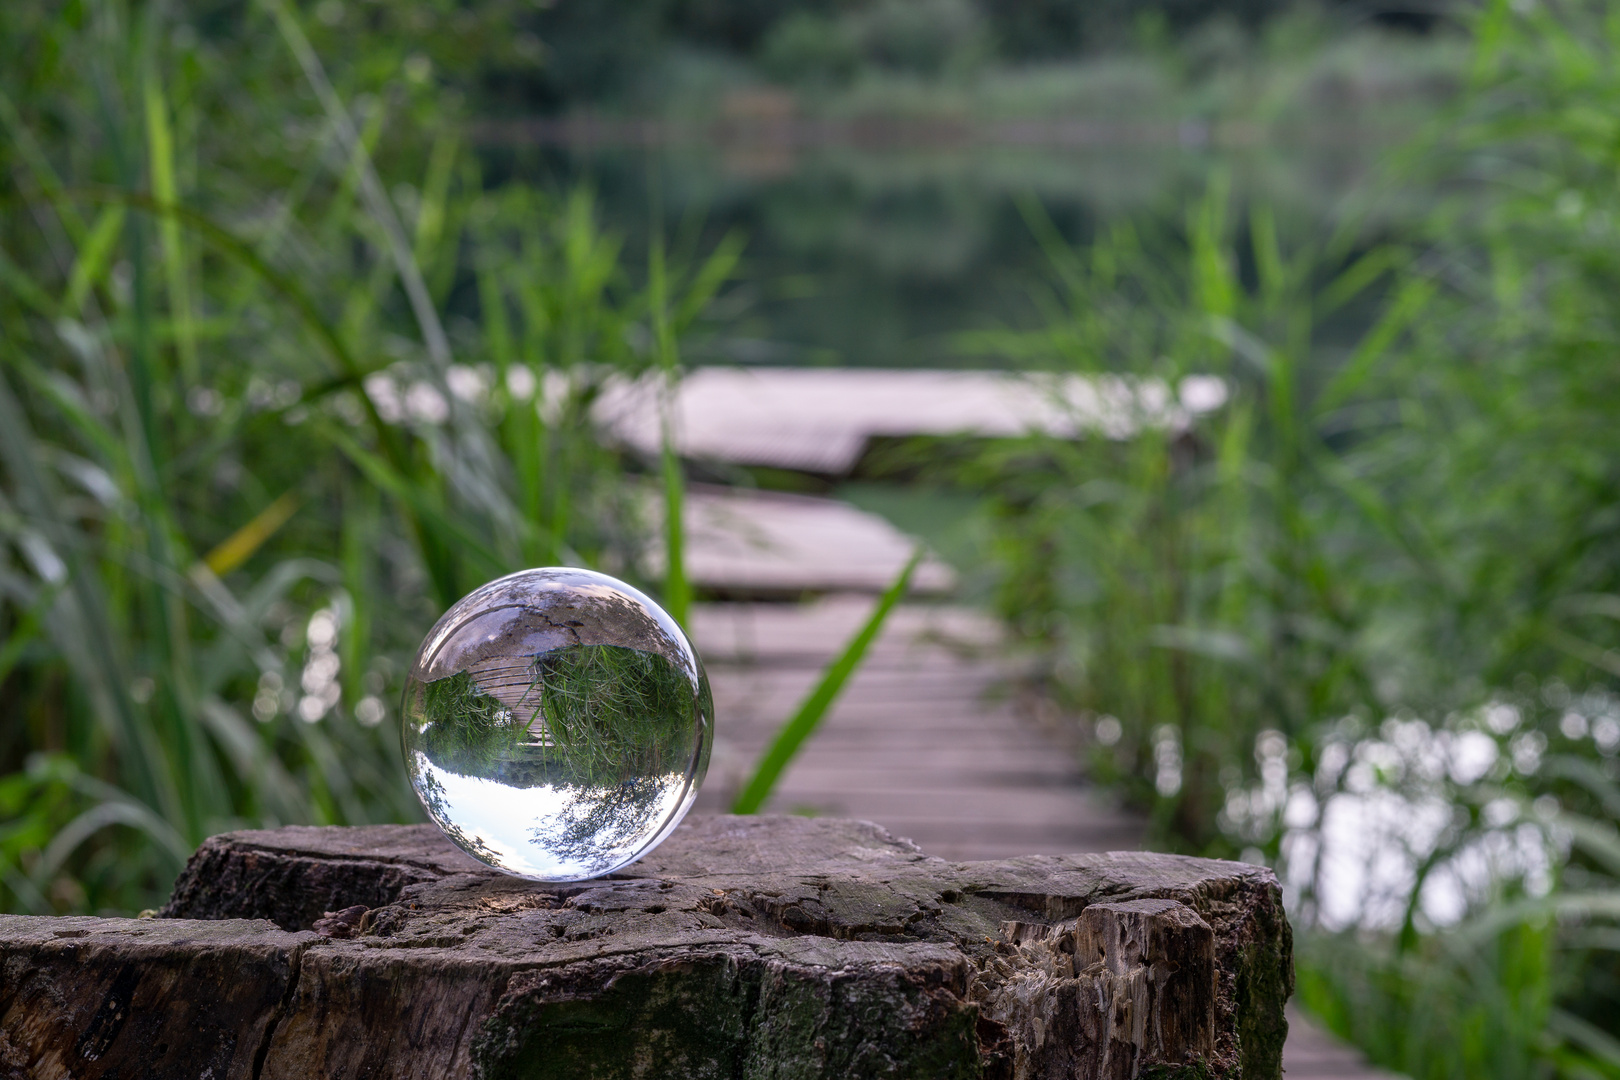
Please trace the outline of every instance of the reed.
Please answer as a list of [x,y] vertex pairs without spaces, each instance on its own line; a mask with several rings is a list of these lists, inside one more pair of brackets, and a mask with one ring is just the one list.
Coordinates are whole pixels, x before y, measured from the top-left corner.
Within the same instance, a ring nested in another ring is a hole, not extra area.
[[[974,467],[1000,504],[1001,610],[1045,659],[1045,685],[1079,720],[1093,769],[1150,814],[1160,844],[1272,862],[1288,881],[1300,930],[1304,1002],[1383,1064],[1419,1076],[1614,1076],[1620,1064],[1615,1005],[1617,698],[1620,567],[1615,544],[1620,264],[1614,239],[1620,26],[1602,5],[1523,10],[1492,3],[1478,13],[1470,92],[1393,166],[1389,187],[1420,180],[1452,187],[1427,229],[1393,239],[1351,214],[1328,230],[1234,200],[1217,178],[1178,228],[1119,228],[1083,249],[1064,245],[1033,202],[1025,213],[1052,258],[1040,331],[975,335],[963,344],[1046,368],[1180,380],[1195,373],[1220,375],[1229,400],[1183,431],[1144,429],[1128,440],[1029,440],[998,448]],[[1359,808],[1393,874],[1356,909],[1329,917],[1330,814]],[[1437,820],[1424,837],[1377,819],[1377,806]],[[1462,745],[1479,751],[1479,766],[1463,765]]]
[[58,20],[41,5],[11,5],[0,19],[0,410],[5,480],[0,492],[3,705],[18,721],[0,733],[0,905],[23,911],[139,910],[159,900],[193,844],[235,826],[408,820],[420,816],[398,757],[394,714],[409,656],[434,615],[483,580],[534,564],[594,565],[636,580],[644,534],[637,468],[598,442],[587,413],[606,376],[676,369],[676,342],[698,322],[735,265],[739,242],[670,264],[657,304],[623,271],[620,240],[600,225],[588,191],[555,198],[525,187],[488,185],[454,138],[454,106],[415,79],[384,39],[366,62],[328,69],[298,8],[273,0],[246,6],[239,34],[203,38],[162,5],[91,0]]

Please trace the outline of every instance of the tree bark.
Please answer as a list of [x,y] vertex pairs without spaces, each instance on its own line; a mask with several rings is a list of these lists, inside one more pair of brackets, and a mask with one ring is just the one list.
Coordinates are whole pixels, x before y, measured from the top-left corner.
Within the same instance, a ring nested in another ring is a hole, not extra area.
[[1257,866],[1158,854],[1121,853],[950,864],[865,822],[780,817],[694,817],[649,857],[604,880],[547,885],[498,874],[458,852],[433,827],[291,828],[216,836],[199,847],[157,919],[0,917],[0,1069],[6,1076],[283,1078],[345,1077],[620,1078],[983,1078],[1280,1077],[1285,1001],[1292,988],[1291,937],[1274,876]]

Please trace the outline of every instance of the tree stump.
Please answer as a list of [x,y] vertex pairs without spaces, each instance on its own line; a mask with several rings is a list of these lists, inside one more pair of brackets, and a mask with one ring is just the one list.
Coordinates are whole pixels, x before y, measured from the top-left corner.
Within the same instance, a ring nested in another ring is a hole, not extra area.
[[866,822],[782,817],[694,817],[649,857],[606,879],[547,885],[501,875],[460,854],[432,826],[298,827],[222,834],[199,847],[156,919],[0,917],[0,1068],[6,1076],[199,1078],[436,1077],[533,1078],[985,1078],[1280,1077],[1285,999],[1292,989],[1291,934],[1272,873],[1251,865],[1140,852],[946,863]]

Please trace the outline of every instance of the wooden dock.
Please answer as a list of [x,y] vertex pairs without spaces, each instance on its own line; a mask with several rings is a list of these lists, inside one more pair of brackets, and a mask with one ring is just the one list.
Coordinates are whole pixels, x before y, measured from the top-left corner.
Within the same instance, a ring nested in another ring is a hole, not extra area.
[[[1133,849],[1142,845],[1143,823],[1086,784],[1059,722],[1042,723],[1037,711],[1015,697],[1017,663],[1009,658],[995,621],[980,613],[948,606],[916,605],[897,608],[866,662],[783,778],[768,808],[778,811],[846,816],[874,821],[943,858],[983,861],[1020,855]],[[870,611],[871,596],[836,594],[808,604],[726,603],[699,605],[690,625],[710,675],[716,703],[717,733],[713,763],[698,809],[725,810],[773,734]],[[1284,1065],[1289,1080],[1374,1080],[1386,1076],[1293,1012]]]
[[[676,450],[689,460],[768,466],[824,476],[849,476],[874,438],[916,435],[1002,437],[1038,432],[1063,438],[1100,437],[1122,439],[1150,426],[1183,430],[1196,415],[1222,407],[1229,391],[1218,376],[1188,376],[1173,387],[1159,380],[1106,376],[1056,375],[1030,372],[738,367],[698,367],[682,379],[669,406]],[[654,460],[662,450],[664,432],[662,375],[608,382],[592,412],[608,439]]]

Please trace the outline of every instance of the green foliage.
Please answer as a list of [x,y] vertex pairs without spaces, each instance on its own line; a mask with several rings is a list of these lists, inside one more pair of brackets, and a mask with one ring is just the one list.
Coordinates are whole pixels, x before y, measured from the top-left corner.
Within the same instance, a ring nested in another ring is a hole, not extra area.
[[548,734],[570,771],[599,783],[621,782],[632,777],[684,771],[691,758],[696,720],[692,681],[667,659],[651,653],[615,646],[576,646],[545,654],[535,659],[541,711]]
[[[513,759],[529,731],[534,706],[527,716],[482,689],[473,675],[463,672],[425,683],[416,692],[420,700],[407,700],[403,722],[409,732],[415,732],[416,746],[438,767],[459,775],[476,777],[496,775],[504,764]],[[509,786],[528,787],[545,782],[544,776],[517,778],[501,776]]]
[[[1620,837],[1614,829],[1614,810],[1620,806],[1620,784],[1584,773],[1588,793],[1607,810],[1605,819],[1564,811],[1551,824],[1570,846],[1562,889],[1541,897],[1526,896],[1509,886],[1464,922],[1418,939],[1382,939],[1365,935],[1308,933],[1297,940],[1298,991],[1301,1003],[1337,1033],[1361,1046],[1374,1062],[1420,1080],[1531,1076],[1620,1077],[1620,1041],[1613,1032],[1613,982],[1607,976],[1620,952]],[[1557,773],[1584,772],[1565,761]]]
[[[1300,383],[1311,357],[1319,287],[1315,252],[1282,253],[1269,214],[1252,212],[1243,242],[1257,276],[1251,285],[1238,275],[1225,188],[1218,184],[1189,214],[1184,238],[1146,237],[1124,226],[1079,254],[1064,247],[1035,205],[1027,211],[1061,271],[1050,328],[1032,335],[976,337],[974,343],[1096,375],[1119,374],[1136,390],[1130,439],[1042,440],[986,463],[1004,505],[1002,610],[1024,635],[1050,649],[1053,678],[1079,709],[1119,718],[1124,737],[1096,761],[1151,808],[1164,839],[1202,850],[1219,845],[1215,822],[1225,796],[1222,770],[1248,777],[1256,767],[1248,752],[1263,730],[1280,730],[1308,751],[1315,726],[1374,699],[1372,669],[1386,658],[1353,625],[1360,611],[1382,611],[1388,583],[1355,565],[1362,553],[1344,543],[1361,510],[1322,474],[1328,450],[1301,414]],[[1233,399],[1189,435],[1145,405],[1155,394],[1192,396],[1191,375],[1220,373]],[[1351,291],[1386,255],[1378,250],[1354,260],[1325,290]]]
[[[1450,205],[1432,235],[1411,246],[1372,242],[1348,232],[1291,248],[1265,206],[1234,207],[1218,182],[1176,235],[1152,235],[1124,226],[1079,253],[1065,247],[1033,203],[1027,211],[1058,269],[1047,328],[1033,333],[976,335],[967,344],[1059,369],[1153,381],[1173,395],[1188,375],[1219,373],[1231,401],[1190,428],[1145,424],[1131,440],[1034,441],[982,466],[1003,494],[1008,567],[1002,608],[1029,638],[1051,645],[1055,676],[1082,708],[1119,717],[1126,737],[1107,757],[1145,783],[1153,778],[1155,731],[1167,724],[1180,744],[1182,782],[1166,794],[1179,836],[1203,846],[1224,786],[1212,783],[1224,766],[1248,775],[1257,734],[1276,729],[1292,739],[1309,774],[1323,726],[1357,713],[1370,722],[1407,711],[1436,719],[1498,699],[1535,701],[1538,724],[1557,721],[1533,690],[1551,681],[1603,690],[1611,674],[1601,658],[1617,641],[1607,599],[1620,590],[1620,565],[1600,538],[1612,536],[1614,414],[1616,385],[1606,359],[1620,293],[1611,256],[1522,201],[1503,175],[1502,195],[1473,192]],[[1553,182],[1544,171],[1574,148],[1557,145],[1512,176],[1566,192],[1571,206],[1612,199],[1610,192],[1583,194],[1587,164]],[[1480,162],[1511,144],[1473,129]],[[1535,128],[1542,142],[1558,129],[1551,120]]]
[[797,11],[783,18],[771,30],[760,48],[760,62],[764,71],[772,77],[787,83],[812,86],[824,85],[835,86],[844,84],[854,75],[860,60],[857,44],[845,26],[832,18],[807,11]]
[[[181,15],[164,5],[87,0],[6,5],[0,22],[0,402],[0,665],[8,724],[0,739],[5,789],[0,904],[29,911],[136,910],[159,900],[190,847],[210,833],[251,824],[390,821],[417,816],[388,720],[407,658],[436,613],[490,576],[544,563],[596,564],[633,577],[644,531],[621,458],[598,445],[586,413],[605,376],[653,368],[648,297],[622,273],[618,240],[601,227],[588,192],[558,200],[520,187],[487,187],[457,141],[456,97],[438,92],[413,50],[457,46],[435,20],[455,17],[450,7],[423,4],[376,10],[376,35],[340,33],[365,8],[323,3],[309,13],[278,0]],[[736,259],[674,262],[660,294],[668,338],[693,326]]]
[[960,68],[973,62],[988,45],[981,12],[967,0],[879,0],[847,17],[849,35],[868,62],[891,69],[936,76],[952,67]]
[[1429,940],[1418,953],[1397,954],[1381,942],[1309,935],[1300,940],[1296,978],[1300,1002],[1331,1029],[1360,1046],[1374,1062],[1418,1080],[1518,1080],[1540,1074],[1553,980],[1552,927],[1544,921],[1516,925],[1483,942],[1445,938]]
[[[1479,15],[1471,92],[1403,161],[1400,176],[1455,185],[1428,227],[1400,241],[1346,226],[1323,239],[1214,183],[1179,231],[1121,227],[1080,252],[1065,246],[1034,204],[1026,212],[1055,264],[1044,330],[978,336],[968,344],[1062,371],[1118,376],[1172,399],[1188,375],[1218,373],[1230,396],[1222,408],[1183,427],[1143,425],[1130,440],[1030,441],[986,458],[978,475],[1002,500],[1003,612],[1047,657],[1051,691],[1083,717],[1093,764],[1151,812],[1162,842],[1188,849],[1266,857],[1284,872],[1306,925],[1321,911],[1328,809],[1394,807],[1403,817],[1439,816],[1430,836],[1389,832],[1384,853],[1401,863],[1394,908],[1367,908],[1347,936],[1303,939],[1304,1000],[1385,1064],[1421,1076],[1614,1076],[1616,853],[1620,559],[1620,386],[1613,359],[1620,342],[1620,209],[1612,179],[1620,165],[1620,23],[1602,6],[1517,11],[1502,3]],[[1481,748],[1478,768],[1463,766],[1462,746]]]
[[[837,86],[853,77],[885,70],[926,77],[957,75],[987,61],[1005,69],[1139,45],[1152,47],[1209,37],[1212,26],[1229,35],[1252,34],[1298,7],[1279,0],[1163,0],[1078,4],[1052,0],[751,0],[610,0],[594,4],[526,5],[508,0],[469,6],[414,0],[396,17],[332,1],[314,10],[338,33],[362,27],[391,31],[448,74],[445,81],[477,102],[481,113],[508,111],[526,104],[530,112],[613,109],[658,102],[666,90],[667,68],[695,55],[709,58],[716,69],[755,71],[807,87]],[[470,45],[487,42],[488,62],[467,55]],[[1410,21],[1424,27],[1438,20],[1419,16]],[[1359,11],[1343,21],[1361,21]]]
[[[1026,288],[1042,257],[1018,211],[1018,199],[1036,195],[1070,242],[1086,244],[1115,220],[1180,219],[1214,166],[1229,167],[1235,200],[1270,204],[1280,221],[1312,232],[1365,204],[1369,163],[1431,120],[1468,77],[1468,44],[1459,32],[1407,36],[1302,13],[1257,32],[1223,35],[1195,52],[1191,42],[1023,65],[980,63],[928,76],[863,62],[843,77],[806,60],[802,76],[775,67],[761,74],[782,86],[759,86],[760,76],[708,55],[682,55],[633,114],[667,138],[654,153],[626,144],[564,145],[557,153],[564,167],[597,183],[605,213],[617,221],[638,221],[647,211],[646,177],[655,160],[672,214],[683,200],[718,227],[733,223],[749,232],[749,304],[704,360],[901,366],[984,365],[949,348],[956,332],[990,326],[1033,327],[1041,322]],[[1370,225],[1384,235],[1409,235],[1433,208],[1439,184],[1410,182],[1376,200]],[[806,17],[835,41],[853,47],[838,18]],[[725,131],[728,153],[715,154],[701,141],[713,131]],[[892,137],[841,139],[840,132],[892,131]],[[524,136],[514,127],[507,152],[521,155]]]

